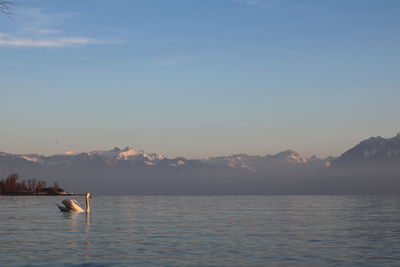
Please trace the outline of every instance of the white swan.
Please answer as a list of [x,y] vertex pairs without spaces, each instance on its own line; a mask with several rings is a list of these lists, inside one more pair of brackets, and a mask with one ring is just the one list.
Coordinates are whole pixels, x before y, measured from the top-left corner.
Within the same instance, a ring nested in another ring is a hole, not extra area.
[[62,201],[62,204],[64,204],[64,206],[57,204],[58,208],[63,212],[90,212],[90,203],[89,198],[91,198],[91,194],[90,192],[85,195],[86,203],[86,209],[83,209],[75,199],[66,199]]

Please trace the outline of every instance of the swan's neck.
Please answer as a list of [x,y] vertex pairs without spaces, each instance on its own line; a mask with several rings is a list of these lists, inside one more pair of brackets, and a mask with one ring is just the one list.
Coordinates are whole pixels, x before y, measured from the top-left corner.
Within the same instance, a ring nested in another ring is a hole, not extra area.
[[86,197],[86,212],[90,212],[90,202],[88,197]]

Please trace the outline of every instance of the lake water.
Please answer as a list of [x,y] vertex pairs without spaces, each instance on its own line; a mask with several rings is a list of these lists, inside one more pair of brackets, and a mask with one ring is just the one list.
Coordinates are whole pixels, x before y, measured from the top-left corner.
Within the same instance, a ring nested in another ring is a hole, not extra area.
[[[400,196],[125,196],[121,197],[103,196],[94,196],[91,200],[92,211],[88,217],[85,213],[75,214],[61,213],[56,206],[64,197],[22,197],[0,196],[0,266],[11,265],[57,265],[72,266],[76,265],[123,266],[139,265],[146,266],[302,266],[344,265],[375,266],[400,264]],[[77,197],[80,203],[84,203],[83,197]]]

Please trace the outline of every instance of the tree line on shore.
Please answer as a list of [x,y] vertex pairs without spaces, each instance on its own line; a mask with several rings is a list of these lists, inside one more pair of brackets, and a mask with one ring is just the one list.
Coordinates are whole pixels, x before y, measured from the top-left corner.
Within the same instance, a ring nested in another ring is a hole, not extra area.
[[65,191],[60,187],[56,181],[54,185],[46,187],[46,181],[40,181],[33,179],[23,180],[18,182],[19,175],[15,173],[9,175],[6,179],[0,179],[0,195],[28,195],[39,194],[56,195]]

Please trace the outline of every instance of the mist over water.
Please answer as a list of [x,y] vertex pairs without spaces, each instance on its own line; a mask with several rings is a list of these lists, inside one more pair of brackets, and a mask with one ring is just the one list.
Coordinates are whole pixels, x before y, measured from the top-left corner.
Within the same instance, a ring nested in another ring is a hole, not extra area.
[[[31,265],[40,264],[65,266],[87,264],[109,265],[174,266],[208,265],[213,266],[267,266],[279,265],[314,266],[344,264],[360,265],[369,264],[373,265],[392,264],[400,261],[400,196],[286,196],[94,196],[91,203],[92,213],[71,214],[59,212],[55,203],[62,201],[63,197],[39,196],[20,197],[0,196],[0,203],[0,265]],[[84,200],[77,197],[82,205]]]

